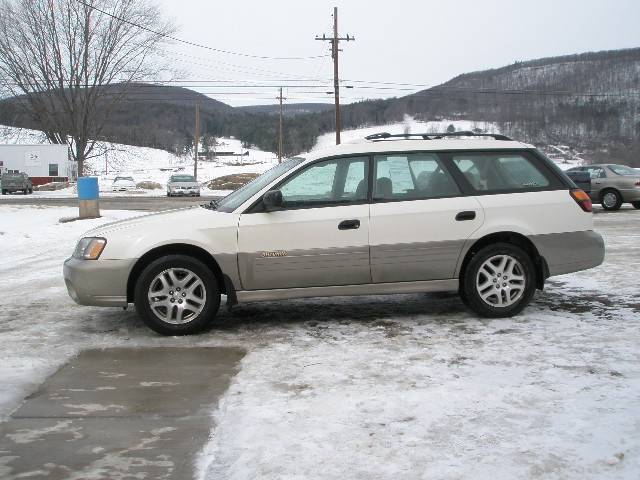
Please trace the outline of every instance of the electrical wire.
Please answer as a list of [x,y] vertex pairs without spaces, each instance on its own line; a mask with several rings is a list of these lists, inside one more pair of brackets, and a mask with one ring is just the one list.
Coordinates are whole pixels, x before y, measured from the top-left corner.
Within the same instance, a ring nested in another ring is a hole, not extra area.
[[82,0],[75,0],[79,3],[85,6],[101,13],[124,23],[126,23],[148,32],[174,41],[180,43],[195,47],[230,55],[238,56],[257,59],[276,60],[306,60],[315,59],[328,56],[329,55],[294,57],[276,57],[250,54],[244,53],[221,49],[193,42],[176,37],[172,35],[157,31],[144,26],[121,17],[105,11]]

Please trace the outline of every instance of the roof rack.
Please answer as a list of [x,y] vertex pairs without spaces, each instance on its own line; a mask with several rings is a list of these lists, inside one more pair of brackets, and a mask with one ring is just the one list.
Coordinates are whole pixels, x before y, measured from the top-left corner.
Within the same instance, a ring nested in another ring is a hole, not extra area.
[[502,134],[476,133],[469,131],[462,131],[458,132],[436,133],[421,133],[391,134],[387,132],[376,133],[365,137],[366,140],[376,141],[399,138],[410,139],[414,137],[418,137],[424,140],[435,140],[447,137],[490,137],[496,140],[503,141],[512,141],[512,139]]

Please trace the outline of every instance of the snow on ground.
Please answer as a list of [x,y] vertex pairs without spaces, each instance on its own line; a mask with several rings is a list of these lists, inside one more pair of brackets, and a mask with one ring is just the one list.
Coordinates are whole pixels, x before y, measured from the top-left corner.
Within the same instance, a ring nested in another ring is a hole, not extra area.
[[[109,197],[134,195],[153,196],[166,196],[166,185],[170,176],[177,173],[193,174],[193,156],[179,156],[163,150],[104,142],[98,142],[92,158],[87,161],[88,171],[99,178],[100,195]],[[275,165],[277,161],[275,154],[254,149],[243,148],[240,140],[232,138],[218,138],[217,151],[236,152],[238,156],[220,156],[217,161],[198,161],[198,179],[200,183],[206,183],[211,180],[223,176],[238,173],[262,173]],[[11,144],[36,144],[47,143],[44,134],[39,131],[0,126],[0,143]],[[118,176],[131,176],[136,183],[148,181],[159,183],[162,188],[153,190],[140,189],[133,192],[111,192],[112,181]],[[33,195],[46,198],[75,197],[77,193],[75,185],[66,189],[48,192],[44,191],[36,191]],[[229,191],[210,190],[203,186],[201,193],[205,195],[227,195]],[[249,155],[239,155],[247,151]]]
[[202,450],[198,463],[202,479],[384,479],[407,478],[442,479],[637,479],[640,472],[640,306],[637,277],[640,266],[640,214],[632,209],[595,214],[596,228],[604,235],[607,245],[606,263],[595,270],[554,278],[523,314],[513,319],[482,320],[466,311],[456,295],[432,294],[327,298],[239,305],[231,314],[221,309],[217,328],[205,334],[187,338],[162,338],[147,329],[132,310],[79,307],[68,298],[60,269],[81,233],[97,224],[138,214],[109,210],[103,219],[60,224],[57,219],[75,214],[74,208],[0,206],[0,275],[3,280],[0,319],[0,416],[7,416],[30,391],[83,348],[117,346],[239,346],[247,350],[241,369],[219,406],[212,409],[213,434]]

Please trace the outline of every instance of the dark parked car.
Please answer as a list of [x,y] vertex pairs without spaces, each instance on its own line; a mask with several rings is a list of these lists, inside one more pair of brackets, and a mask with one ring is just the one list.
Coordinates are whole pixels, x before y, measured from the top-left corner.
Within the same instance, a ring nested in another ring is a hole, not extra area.
[[29,176],[25,173],[22,172],[18,173],[5,173],[0,177],[1,191],[3,196],[9,193],[22,192],[25,194],[29,194],[33,193],[33,186]]
[[625,203],[631,203],[636,209],[640,209],[640,172],[626,165],[606,164],[594,164],[570,169],[565,172],[577,185],[588,193],[593,203],[599,203],[607,210],[618,210]]

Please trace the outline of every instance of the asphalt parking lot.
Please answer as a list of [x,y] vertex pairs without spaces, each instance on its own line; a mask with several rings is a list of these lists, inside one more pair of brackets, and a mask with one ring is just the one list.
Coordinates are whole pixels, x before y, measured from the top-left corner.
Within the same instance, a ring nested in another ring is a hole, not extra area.
[[[551,279],[522,315],[508,319],[483,320],[468,312],[455,294],[423,294],[309,299],[241,305],[228,312],[223,308],[214,329],[202,335],[185,338],[160,337],[147,329],[132,310],[76,307],[67,296],[59,268],[78,236],[98,222],[112,221],[128,213],[105,211],[103,219],[59,224],[69,207],[0,207],[0,215],[24,220],[19,233],[0,233],[0,249],[14,261],[13,265],[0,264],[0,273],[10,287],[4,290],[5,305],[0,318],[0,344],[2,348],[0,406],[4,429],[56,379],[53,375],[85,350],[123,348],[141,351],[156,348],[230,348],[245,352],[224,393],[208,395],[202,422],[209,433],[193,435],[186,464],[198,479],[256,478],[389,479],[393,478],[592,479],[637,479],[640,471],[640,350],[640,304],[637,277],[640,266],[640,212],[629,208],[611,214],[597,209],[594,226],[604,236],[607,247],[605,263],[596,269]],[[5,438],[0,456],[0,478],[12,478],[11,459]],[[152,382],[179,371],[171,363],[159,361]],[[99,478],[99,465],[91,460],[85,478]],[[121,463],[117,478],[132,478],[132,467]],[[41,419],[25,430],[37,430],[60,418]],[[40,215],[33,226],[25,216],[25,208]],[[126,399],[110,398],[107,404],[126,405]],[[78,405],[103,404],[85,398]],[[135,447],[137,439],[121,440]],[[164,435],[156,443],[166,448]]]

